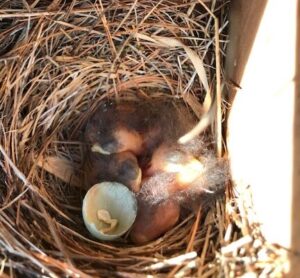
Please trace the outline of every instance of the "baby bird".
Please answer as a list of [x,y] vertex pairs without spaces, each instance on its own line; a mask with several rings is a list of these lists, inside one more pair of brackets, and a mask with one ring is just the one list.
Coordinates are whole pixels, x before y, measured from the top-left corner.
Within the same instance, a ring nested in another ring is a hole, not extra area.
[[149,166],[144,172],[141,189],[138,194],[139,198],[149,203],[154,204],[171,199],[175,201],[183,207],[190,208],[194,208],[199,206],[206,207],[223,194],[226,181],[228,180],[228,169],[226,161],[217,159],[213,152],[206,150],[198,160],[185,149],[177,145],[163,144],[155,150],[150,161]]
[[171,229],[177,222],[179,218],[180,214],[180,207],[177,203],[172,200],[167,200],[155,205],[146,202],[138,198],[138,213],[135,221],[131,230],[130,235],[132,241],[137,244],[144,244],[153,240],[157,238],[163,234]]
[[142,158],[141,161],[145,161],[147,157],[151,157],[153,150],[158,147],[161,143],[166,141],[171,142],[176,142],[178,138],[187,132],[193,126],[195,122],[191,120],[189,113],[186,109],[171,102],[155,101],[142,101],[138,102],[126,102],[119,104],[112,103],[102,105],[91,118],[86,127],[85,134],[85,141],[90,144],[94,150],[106,155],[127,151],[129,151]]
[[110,103],[102,105],[90,119],[86,127],[85,136],[86,141],[92,145],[93,151],[96,151],[105,155],[127,151],[129,151],[135,154],[139,154],[142,150],[143,139],[137,128],[137,118],[130,116],[135,113],[135,107],[127,105],[118,105]]
[[100,153],[90,151],[87,155],[85,162],[84,171],[84,182],[86,187],[89,188],[95,184],[105,181],[118,182],[126,186],[134,192],[138,192],[140,190],[142,174],[141,170],[138,164],[137,158],[133,153],[129,152],[124,152],[108,155],[104,155]]
[[194,181],[202,175],[204,167],[202,163],[197,159],[187,152],[182,149],[176,144],[171,145],[169,144],[163,144],[154,151],[148,168],[145,172],[145,176],[154,176],[159,173],[173,173],[174,177],[174,182],[167,184],[168,190],[172,193],[182,190],[186,188]]

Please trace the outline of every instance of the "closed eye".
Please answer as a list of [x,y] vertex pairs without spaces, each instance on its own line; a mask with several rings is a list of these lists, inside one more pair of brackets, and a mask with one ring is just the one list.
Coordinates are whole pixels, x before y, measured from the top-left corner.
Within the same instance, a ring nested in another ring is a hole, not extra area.
[[135,164],[135,163],[129,160],[125,160],[121,165],[118,172],[119,172],[119,175],[123,177],[127,177],[131,180],[136,178],[138,176],[139,172],[138,166],[137,168]]

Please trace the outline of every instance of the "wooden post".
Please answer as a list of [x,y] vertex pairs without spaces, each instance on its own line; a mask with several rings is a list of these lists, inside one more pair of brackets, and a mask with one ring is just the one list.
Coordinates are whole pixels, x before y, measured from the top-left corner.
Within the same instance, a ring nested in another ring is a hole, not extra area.
[[[227,79],[237,83],[243,88],[236,91],[230,89],[229,95],[232,105],[228,120],[227,141],[233,179],[238,189],[242,191],[244,187],[251,185],[254,205],[265,236],[270,242],[277,243],[295,252],[300,252],[300,126],[299,53],[300,49],[299,38],[299,22],[297,22],[297,10],[299,14],[298,0],[281,1],[275,0],[264,1],[258,0],[232,0],[230,41],[226,65]],[[300,277],[300,261],[298,255],[291,255],[291,277]]]
[[297,35],[296,46],[297,54],[296,52],[295,71],[296,72],[295,79],[295,107],[294,130],[294,165],[293,188],[292,215],[292,224],[293,222],[292,231],[292,248],[296,253],[296,255],[292,254],[291,257],[291,277],[300,277],[300,0],[298,0],[297,15]]

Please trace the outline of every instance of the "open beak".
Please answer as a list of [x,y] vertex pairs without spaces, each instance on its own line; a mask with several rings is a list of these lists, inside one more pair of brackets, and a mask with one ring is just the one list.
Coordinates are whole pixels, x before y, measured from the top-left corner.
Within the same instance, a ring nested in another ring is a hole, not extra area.
[[97,152],[104,155],[110,155],[111,153],[105,150],[97,143],[93,145],[91,149],[92,152]]

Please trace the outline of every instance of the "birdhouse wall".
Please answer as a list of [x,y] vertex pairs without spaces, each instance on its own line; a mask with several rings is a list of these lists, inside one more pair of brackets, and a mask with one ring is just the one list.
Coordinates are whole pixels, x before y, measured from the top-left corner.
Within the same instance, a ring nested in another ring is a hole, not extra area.
[[[299,145],[300,137],[299,58],[299,0],[282,1],[272,0],[267,1],[257,0],[250,1],[244,0],[233,0],[231,10],[230,40],[226,64],[227,82],[241,86],[229,86],[228,97],[232,105],[229,113],[227,131],[227,140],[233,180],[240,195],[249,187],[251,188],[253,203],[258,221],[267,240],[282,245],[295,251],[300,251],[300,218],[298,214],[300,210],[300,150]],[[299,258],[291,254],[291,277],[298,277],[300,270]]]

